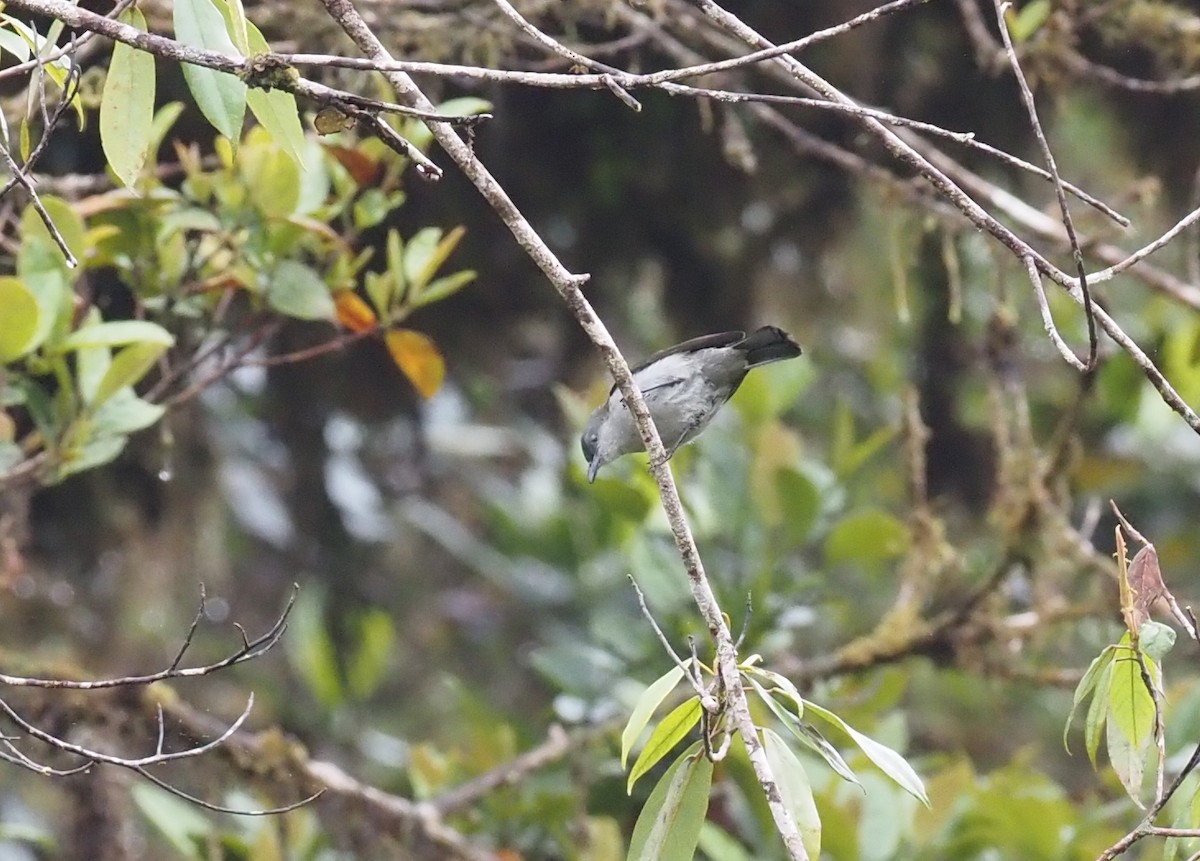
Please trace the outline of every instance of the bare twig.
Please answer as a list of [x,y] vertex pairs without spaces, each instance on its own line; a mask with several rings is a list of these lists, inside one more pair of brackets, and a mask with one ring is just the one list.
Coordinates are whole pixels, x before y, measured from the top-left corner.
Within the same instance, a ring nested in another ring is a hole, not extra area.
[[[1083,256],[1056,163],[1038,117],[1034,98],[1022,70],[1005,21],[1005,13],[1012,3],[994,0],[994,5],[1003,42],[1034,132],[1052,179],[1063,223],[1076,267],[1080,292],[1088,329],[1088,357],[1082,369],[1084,373],[1091,373],[1096,367],[1098,340],[1092,303]],[[1027,266],[1033,268],[1033,260],[1025,257]]]
[[262,634],[252,639],[247,639],[243,630],[243,646],[223,659],[203,666],[179,668],[179,664],[190,645],[204,605],[204,595],[202,590],[200,610],[193,622],[176,657],[166,669],[145,675],[86,681],[59,679],[19,677],[7,674],[0,674],[0,684],[16,687],[31,687],[57,689],[90,690],[132,686],[144,686],[154,682],[177,678],[187,678],[204,676],[259,657],[273,648],[279,641],[287,627],[287,620],[293,608],[299,589],[298,584],[293,584],[293,589],[282,611],[270,628]]

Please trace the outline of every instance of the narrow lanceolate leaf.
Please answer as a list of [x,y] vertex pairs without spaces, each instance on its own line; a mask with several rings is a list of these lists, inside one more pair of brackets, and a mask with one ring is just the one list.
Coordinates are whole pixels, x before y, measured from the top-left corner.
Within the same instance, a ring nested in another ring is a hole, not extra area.
[[629,753],[657,708],[684,676],[684,669],[677,665],[670,669],[648,687],[639,698],[633,709],[621,736],[621,763],[623,769],[626,765]]
[[713,763],[699,753],[701,745],[696,742],[671,766],[652,792],[637,820],[631,839],[628,861],[692,861],[706,815],[713,769]]
[[101,379],[95,392],[92,403],[101,404],[117,392],[140,381],[152,367],[166,349],[164,345],[153,343],[136,343],[126,347],[113,356],[111,363]]
[[[291,156],[300,167],[304,168],[305,137],[294,95],[279,89],[265,90],[254,88],[247,93],[247,103],[254,115],[271,136],[275,143]],[[246,22],[250,52],[255,54],[268,52],[272,49],[254,23]]]
[[836,725],[847,733],[869,759],[903,789],[926,805],[930,805],[923,783],[915,771],[899,753],[856,730],[834,713],[810,701],[806,701],[807,712]]
[[[236,76],[208,68],[184,63],[182,67],[185,80],[200,110],[218,132],[235,143],[240,138],[246,105],[247,86]],[[175,0],[173,6],[174,26],[177,39],[185,44],[203,48],[235,57],[241,55],[228,34],[224,17],[211,0]]]
[[1112,646],[1107,646],[1091,663],[1075,689],[1072,705],[1064,727],[1063,738],[1064,748],[1070,753],[1068,736],[1071,725],[1080,705],[1086,697],[1094,691],[1104,671],[1113,660],[1114,650]]
[[782,724],[798,740],[823,758],[830,767],[843,779],[861,786],[857,777],[836,748],[817,731],[800,720],[793,713],[777,702],[774,695],[766,690],[752,675],[746,674],[746,678],[759,696]]
[[443,357],[432,340],[421,333],[406,329],[398,329],[387,332],[385,336],[385,344],[394,361],[421,395],[426,398],[432,397],[440,388],[445,376],[445,365]]
[[768,728],[763,730],[764,750],[783,803],[789,810],[798,827],[804,847],[810,859],[820,858],[821,824],[809,780],[801,762],[778,734]]
[[[1109,660],[1098,672],[1095,689],[1085,722],[1085,747],[1091,764],[1095,768],[1097,764],[1097,754],[1103,729],[1107,718],[1109,698],[1114,672],[1115,660]],[[1115,648],[1110,647],[1115,654]]]
[[636,781],[654,766],[682,740],[700,720],[702,707],[698,697],[692,697],[676,708],[663,719],[654,730],[630,771],[627,783],[627,793],[631,793]]
[[[100,111],[100,131],[102,147],[107,160],[119,180],[127,187],[133,188],[145,163],[152,139],[155,90],[156,86],[154,57],[118,41],[114,47],[104,86]],[[121,21],[144,31],[146,27],[144,17],[135,7],[121,14]]]
[[54,352],[66,352],[87,347],[110,347],[142,342],[169,347],[175,343],[174,336],[161,326],[148,321],[131,320],[105,322],[87,326],[78,329],[54,345]]

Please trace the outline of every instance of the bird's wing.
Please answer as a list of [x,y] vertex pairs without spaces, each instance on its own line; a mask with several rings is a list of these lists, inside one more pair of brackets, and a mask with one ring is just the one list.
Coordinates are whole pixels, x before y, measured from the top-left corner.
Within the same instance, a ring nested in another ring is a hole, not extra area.
[[704,349],[730,346],[740,342],[746,338],[746,333],[742,331],[730,331],[697,337],[655,353],[633,368],[631,372],[636,373],[661,360],[675,354],[689,353]]
[[[747,334],[743,331],[730,331],[697,337],[655,353],[630,370],[635,377],[655,364],[671,357],[710,348],[731,346],[744,340]],[[676,384],[684,380],[684,376],[674,376],[664,379],[648,380],[638,380],[643,393],[654,389]],[[610,398],[617,390],[615,383],[610,390]]]

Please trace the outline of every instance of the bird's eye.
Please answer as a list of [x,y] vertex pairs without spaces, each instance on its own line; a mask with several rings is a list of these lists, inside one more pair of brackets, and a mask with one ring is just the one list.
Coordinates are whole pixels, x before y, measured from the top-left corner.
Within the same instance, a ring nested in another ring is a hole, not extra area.
[[585,459],[590,463],[594,456],[598,442],[598,433],[592,432],[592,433],[583,435],[581,439],[581,446]]

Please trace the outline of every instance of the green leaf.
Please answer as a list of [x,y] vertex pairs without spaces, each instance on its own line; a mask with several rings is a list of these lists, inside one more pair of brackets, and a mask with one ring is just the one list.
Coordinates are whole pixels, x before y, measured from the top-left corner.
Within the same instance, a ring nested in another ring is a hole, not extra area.
[[[248,57],[252,52],[248,29],[253,26],[248,20],[241,0],[218,0],[218,8],[227,22],[227,31],[240,54]],[[254,51],[262,50],[255,46]]]
[[165,413],[165,407],[155,404],[151,404],[137,397],[130,388],[125,388],[112,395],[97,408],[91,419],[91,431],[94,437],[111,436],[123,438],[127,435],[146,428],[160,420]]
[[[21,64],[31,58],[31,50],[29,42],[16,33],[6,29],[0,29],[0,50],[10,52]],[[9,24],[14,20],[4,16],[4,24]]]
[[33,349],[40,324],[41,310],[36,297],[19,279],[11,276],[0,277],[0,316],[5,322],[0,328],[0,363],[7,363],[22,357]]
[[395,651],[395,629],[389,614],[381,609],[374,609],[367,612],[358,625],[359,643],[347,670],[347,685],[352,695],[361,700],[366,698],[375,691],[387,672],[391,658]]
[[679,666],[674,666],[644,690],[633,709],[621,736],[621,766],[625,769],[629,753],[652,716],[662,702],[670,693],[684,676],[684,669]]
[[1146,656],[1156,662],[1160,661],[1174,646],[1177,636],[1175,630],[1169,626],[1152,620],[1146,620],[1139,629],[1139,644]]
[[1014,43],[1021,43],[1029,39],[1048,19],[1052,11],[1051,3],[1047,0],[1032,0],[1017,11],[1012,7],[1006,10],[1005,17]]
[[706,857],[715,861],[754,861],[755,856],[736,839],[721,827],[710,821],[706,821],[701,828],[699,843],[699,851]]
[[163,344],[142,342],[129,345],[114,355],[110,364],[100,381],[91,400],[92,405],[101,404],[121,389],[132,386],[142,379],[167,348]]
[[634,764],[627,781],[627,794],[631,794],[637,780],[654,766],[682,740],[701,719],[702,707],[698,697],[692,697],[674,709],[655,728]]
[[1108,667],[1114,657],[1114,647],[1108,645],[1091,663],[1078,683],[1074,693],[1072,705],[1064,725],[1063,738],[1064,748],[1070,753],[1068,737],[1071,725],[1079,706],[1088,695],[1093,692],[1104,669]]
[[[1153,736],[1155,720],[1154,702],[1143,678],[1141,668],[1131,648],[1126,648],[1115,658],[1112,683],[1109,695],[1109,723],[1115,723],[1119,730],[1131,741],[1138,744]],[[1157,666],[1147,657],[1143,657],[1153,681],[1157,675]],[[1121,640],[1123,645],[1129,640],[1127,635]]]
[[642,810],[634,827],[627,859],[631,861],[692,861],[706,814],[714,764],[705,757],[698,755],[702,745],[695,743],[674,763],[655,787]]
[[[1153,698],[1143,679],[1140,665],[1131,648],[1127,648],[1113,662],[1107,705],[1107,752],[1111,763],[1119,779],[1131,798],[1140,804],[1139,798],[1146,759],[1153,743],[1155,732],[1155,708]],[[1149,657],[1144,657],[1152,680],[1156,681],[1157,669]],[[1122,645],[1128,642],[1129,634],[1122,639]]]
[[764,750],[783,803],[790,811],[798,827],[804,847],[810,859],[820,858],[821,824],[810,784],[802,764],[780,736],[770,729],[763,729]]
[[390,283],[390,291],[388,308],[381,309],[381,314],[388,313],[396,306],[401,304],[405,301],[408,290],[408,283],[404,273],[404,241],[398,230],[393,229],[389,230],[386,241],[385,251],[387,264],[387,273]]
[[465,270],[434,280],[420,291],[413,302],[413,308],[420,307],[445,299],[476,279],[476,272],[471,270]]
[[[185,80],[200,110],[217,131],[235,143],[240,138],[247,101],[247,88],[244,82],[235,76],[208,68],[184,63],[182,67]],[[211,0],[176,0],[173,4],[174,26],[177,39],[185,44],[203,48],[235,57],[241,55],[228,34],[224,17]]]
[[[85,347],[76,351],[75,362],[75,372],[76,388],[84,403],[91,403],[102,379],[111,365],[111,349],[105,345],[98,347]],[[87,313],[80,325],[80,329],[101,324],[102,319],[99,309],[92,307]]]
[[788,467],[776,470],[775,479],[779,504],[783,520],[783,527],[793,544],[800,545],[809,535],[815,526],[821,510],[821,495],[815,483],[807,475],[793,468]]
[[54,345],[54,353],[63,353],[87,347],[112,347],[135,343],[155,344],[165,348],[174,345],[175,339],[168,331],[158,324],[147,321],[135,320],[106,322],[78,329]]
[[[156,83],[154,57],[118,41],[114,46],[103,90],[100,112],[100,131],[102,147],[109,164],[117,178],[127,187],[133,188],[146,161],[152,137]],[[145,20],[137,8],[130,8],[119,17],[121,21],[143,31],[147,30]]]
[[[71,203],[56,196],[43,196],[41,200],[44,208],[70,251],[79,260],[85,256],[88,247],[86,227],[82,218]],[[22,214],[22,245],[34,238],[47,245],[52,246],[60,266],[64,272],[68,271],[57,244],[50,234],[43,220],[33,207],[29,205]]]
[[336,307],[327,285],[319,275],[308,266],[291,260],[284,260],[279,263],[273,272],[267,291],[267,302],[274,309],[288,316],[306,320],[334,320],[336,316]]
[[929,807],[929,801],[922,781],[913,768],[899,753],[856,730],[833,712],[810,701],[805,700],[808,712],[825,720],[847,733],[869,759],[899,786]]
[[835,464],[835,468],[840,478],[846,479],[851,476],[870,459],[892,441],[899,434],[899,428],[895,426],[885,426],[877,429],[863,440],[853,444]]
[[247,144],[243,147],[239,167],[239,173],[250,200],[259,210],[268,216],[284,218],[294,215],[298,204],[301,186],[300,173],[297,163],[272,142],[257,128],[247,139]]
[[786,709],[752,676],[746,674],[747,679],[760,697],[784,727],[796,738],[823,758],[833,771],[847,781],[861,786],[857,777],[834,746],[812,727],[804,723],[794,714]]
[[758,427],[770,420],[777,418],[794,405],[816,377],[812,364],[806,360],[779,362],[748,375],[731,402],[751,427]]
[[145,817],[178,852],[188,858],[202,857],[198,851],[199,846],[205,844],[213,831],[213,825],[192,805],[147,782],[138,782],[129,790],[133,801]]
[[[465,227],[459,226],[453,229],[438,241],[420,267],[414,271],[409,270],[405,271],[411,280],[413,294],[412,301],[416,302],[437,271],[446,261],[460,242],[465,233]],[[409,255],[413,253],[415,245],[410,242]],[[406,257],[405,263],[410,265],[410,260]],[[411,265],[415,266],[417,262],[412,260]]]
[[291,634],[285,639],[289,661],[316,700],[327,709],[339,704],[343,698],[342,686],[338,671],[334,644],[324,621],[324,596],[316,589],[309,588],[300,593],[288,621]]
[[60,480],[72,475],[102,466],[114,460],[123,450],[128,440],[127,436],[106,434],[87,437],[77,444],[62,453],[57,476]]
[[[1109,694],[1111,689],[1114,671],[1114,660],[1110,660],[1099,670],[1094,694],[1085,721],[1085,747],[1093,768],[1097,766],[1097,755],[1102,732],[1107,718]],[[1116,647],[1109,647],[1115,655]]]
[[835,525],[826,539],[825,551],[829,564],[843,564],[847,563],[874,564],[903,555],[907,550],[910,542],[908,530],[904,523],[882,510],[868,509],[848,515]]
[[418,280],[429,263],[433,260],[442,241],[441,229],[434,227],[427,227],[419,230],[407,241],[403,256],[402,273],[411,293],[424,286],[424,282]]
[[[294,95],[285,91],[276,89],[268,91],[254,88],[247,91],[247,103],[254,115],[278,145],[293,158],[298,166],[304,168],[305,137]],[[254,23],[246,22],[250,48],[248,55],[269,52],[271,48]]]

